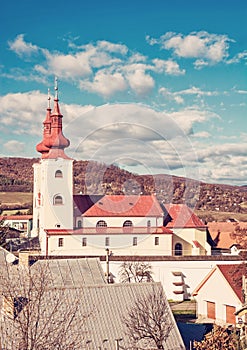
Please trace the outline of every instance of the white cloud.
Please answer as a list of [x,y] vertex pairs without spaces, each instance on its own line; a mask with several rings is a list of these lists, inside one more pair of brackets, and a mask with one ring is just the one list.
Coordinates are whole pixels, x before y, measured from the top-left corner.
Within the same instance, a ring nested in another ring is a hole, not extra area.
[[23,151],[25,146],[24,142],[22,142],[15,140],[10,140],[3,144],[4,147],[6,151],[10,152],[11,153],[16,153],[16,151],[18,151],[20,156],[22,152]]
[[150,45],[158,44],[164,49],[168,50],[172,50],[175,55],[179,57],[197,59],[195,64],[197,68],[201,67],[207,64],[215,64],[222,61],[228,57],[229,42],[234,41],[227,36],[228,35],[211,34],[205,31],[198,32],[192,32],[188,35],[184,35],[180,33],[169,32],[163,35],[158,39],[147,37],[147,41],[148,41]]
[[37,46],[30,43],[25,42],[24,39],[24,34],[21,34],[17,36],[14,41],[10,41],[8,42],[10,49],[10,50],[14,51],[17,55],[22,56],[26,55],[29,56],[33,53],[37,52],[38,51],[38,47]]
[[92,82],[90,81],[83,81],[83,79],[80,83],[80,88],[91,92],[95,92],[105,97],[108,97],[118,92],[126,90],[127,86],[126,82],[122,74],[120,73],[115,73],[111,74],[107,72],[103,71],[100,71],[96,73],[94,78]]
[[163,73],[164,72],[168,74],[169,75],[183,75],[185,74],[185,70],[183,69],[181,70],[177,62],[176,62],[172,60],[168,60],[154,59],[153,61],[154,65],[157,70],[157,72]]
[[132,74],[128,74],[127,78],[130,86],[132,90],[136,92],[139,95],[145,95],[151,91],[154,87],[155,83],[153,78],[142,70],[137,70]]

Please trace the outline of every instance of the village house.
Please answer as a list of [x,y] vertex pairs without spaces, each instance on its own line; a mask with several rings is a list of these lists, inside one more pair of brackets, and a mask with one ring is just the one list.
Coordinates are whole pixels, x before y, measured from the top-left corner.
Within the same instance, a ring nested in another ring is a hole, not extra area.
[[236,311],[242,307],[243,299],[241,265],[227,264],[223,264],[221,265],[216,265],[194,290],[192,294],[197,302],[197,312],[198,322],[208,322],[223,325],[231,324],[235,325],[239,322]]

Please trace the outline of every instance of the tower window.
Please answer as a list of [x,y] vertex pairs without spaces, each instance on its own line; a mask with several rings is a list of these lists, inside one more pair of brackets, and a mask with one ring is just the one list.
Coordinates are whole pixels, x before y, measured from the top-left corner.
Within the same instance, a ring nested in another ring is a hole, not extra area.
[[148,220],[147,223],[147,227],[150,228],[151,226],[151,220]]
[[82,221],[80,220],[78,220],[77,224],[78,228],[81,228],[82,226]]
[[61,170],[57,170],[55,173],[55,178],[63,178],[63,174]]
[[64,238],[59,238],[58,241],[58,247],[63,247],[64,245]]
[[137,237],[133,237],[133,246],[136,246],[137,244]]
[[54,198],[53,202],[55,206],[56,205],[63,205],[63,199],[61,195],[55,195]]
[[87,239],[88,238],[84,237],[82,239],[82,246],[85,246],[83,247],[87,246]]
[[181,243],[176,243],[175,246],[175,256],[182,256],[183,252],[183,248]]

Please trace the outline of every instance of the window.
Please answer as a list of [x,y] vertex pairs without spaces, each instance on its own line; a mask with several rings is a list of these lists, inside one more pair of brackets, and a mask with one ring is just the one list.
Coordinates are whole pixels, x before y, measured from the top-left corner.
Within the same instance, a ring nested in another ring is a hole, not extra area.
[[155,237],[155,242],[154,242],[156,246],[159,245],[159,237]]
[[82,226],[82,221],[80,220],[78,220],[77,224],[78,228],[81,228]]
[[123,227],[132,227],[133,225],[132,221],[128,220],[127,220],[123,223]]
[[107,227],[107,223],[103,220],[99,220],[96,225],[96,227]]
[[63,199],[61,195],[55,195],[54,198],[53,202],[55,206],[56,205],[63,205]]
[[148,220],[147,223],[147,227],[150,228],[151,226],[151,220]]
[[137,237],[133,237],[133,246],[136,246],[137,244]]
[[55,173],[55,178],[63,178],[63,174],[61,170],[57,170]]
[[183,255],[183,251],[182,244],[180,243],[176,243],[175,246],[175,256],[182,256]]
[[64,245],[64,238],[59,238],[58,241],[58,247],[63,247]]
[[110,244],[110,239],[111,238],[107,237],[105,239],[105,246],[109,246]]
[[85,246],[83,247],[87,246],[87,239],[88,238],[84,237],[82,239],[82,246]]

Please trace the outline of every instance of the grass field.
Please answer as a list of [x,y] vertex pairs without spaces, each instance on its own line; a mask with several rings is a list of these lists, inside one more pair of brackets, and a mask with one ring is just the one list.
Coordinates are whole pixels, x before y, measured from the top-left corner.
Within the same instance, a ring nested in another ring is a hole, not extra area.
[[32,203],[32,193],[20,192],[0,192],[0,203],[3,205],[7,205],[16,204],[21,205],[25,203]]

